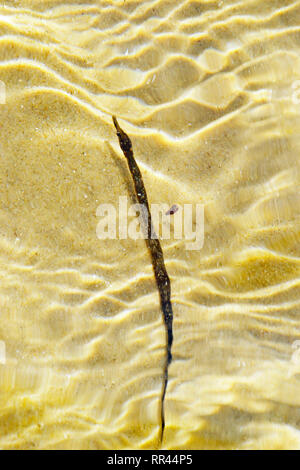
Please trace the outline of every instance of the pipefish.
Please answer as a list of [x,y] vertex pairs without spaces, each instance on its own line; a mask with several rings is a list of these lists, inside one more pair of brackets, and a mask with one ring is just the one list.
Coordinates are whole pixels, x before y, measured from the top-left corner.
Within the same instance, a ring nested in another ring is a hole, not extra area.
[[160,407],[161,424],[160,435],[160,442],[163,442],[165,423],[165,415],[164,408],[165,398],[168,382],[168,369],[172,359],[172,354],[171,350],[173,341],[173,332],[172,328],[173,320],[173,313],[171,299],[171,286],[169,277],[165,266],[163,252],[159,240],[154,231],[147,195],[141,173],[134,157],[131,140],[125,132],[121,129],[115,116],[112,116],[113,122],[116,129],[120,147],[127,161],[130,172],[134,183],[135,191],[139,204],[143,207],[146,226],[146,242],[150,251],[153,268],[157,286],[159,292],[161,309],[162,310],[166,331],[166,356],[164,368],[164,380],[162,388]]

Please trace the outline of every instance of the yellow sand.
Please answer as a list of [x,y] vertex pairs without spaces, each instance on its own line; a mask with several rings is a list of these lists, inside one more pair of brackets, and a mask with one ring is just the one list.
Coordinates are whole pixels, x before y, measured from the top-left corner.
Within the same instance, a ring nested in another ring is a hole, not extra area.
[[0,104],[0,339],[6,346],[6,363],[0,365],[0,449],[149,449],[158,447],[159,401],[165,350],[165,332],[151,262],[144,240],[98,240],[96,208],[102,203],[118,204],[119,195],[134,200],[133,186],[112,125],[111,114],[116,114],[122,127],[130,134],[151,203],[203,204],[205,213],[205,241],[202,250],[188,252],[185,240],[161,240],[171,281],[174,312],[174,354],[166,400],[165,449],[300,449],[300,363],[296,340],[300,338],[299,242],[300,230],[299,162],[300,94],[300,2],[289,0],[268,1],[254,0],[116,0],[100,1],[19,0],[0,3],[0,80],[6,85],[6,104]]

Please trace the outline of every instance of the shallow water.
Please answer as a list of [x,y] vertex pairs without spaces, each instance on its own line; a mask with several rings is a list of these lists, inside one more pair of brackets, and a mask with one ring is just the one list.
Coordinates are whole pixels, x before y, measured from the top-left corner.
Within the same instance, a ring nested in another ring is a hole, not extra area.
[[129,205],[135,201],[133,186],[112,125],[112,113],[131,137],[150,203],[203,204],[205,217],[204,245],[201,250],[186,250],[186,240],[161,240],[171,281],[174,316],[174,347],[166,403],[165,449],[300,449],[300,384],[299,329],[300,213],[299,181],[300,71],[300,2],[247,0],[238,1],[156,0],[64,1],[19,0],[2,2],[0,9],[0,80],[6,85],[6,103],[0,105],[0,257],[1,261],[0,322],[0,448],[5,449],[149,449],[159,447],[159,406],[165,350],[165,331],[149,254],[144,240],[120,239],[98,240],[96,207],[105,202],[117,206],[120,196],[128,196]]

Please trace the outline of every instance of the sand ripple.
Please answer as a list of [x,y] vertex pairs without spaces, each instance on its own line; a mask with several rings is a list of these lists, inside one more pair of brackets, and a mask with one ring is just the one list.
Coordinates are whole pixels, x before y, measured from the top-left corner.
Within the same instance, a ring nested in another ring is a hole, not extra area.
[[185,240],[162,240],[162,244],[171,281],[174,306],[174,354],[166,403],[166,449],[299,449],[300,361],[299,355],[300,273],[299,127],[300,95],[299,22],[300,2],[282,1],[111,0],[103,1],[20,0],[2,2],[0,9],[0,79],[6,84],[6,105],[0,105],[0,257],[1,261],[0,314],[0,339],[6,343],[6,364],[0,364],[0,448],[5,449],[93,449],[156,448],[158,444],[158,409],[164,359],[164,329],[149,255],[143,240],[98,240],[96,209],[100,203],[116,204],[120,195],[135,200],[132,185],[112,127],[111,114],[116,114],[122,126],[130,133],[151,203],[204,204],[205,216],[205,243],[201,251],[186,251]]

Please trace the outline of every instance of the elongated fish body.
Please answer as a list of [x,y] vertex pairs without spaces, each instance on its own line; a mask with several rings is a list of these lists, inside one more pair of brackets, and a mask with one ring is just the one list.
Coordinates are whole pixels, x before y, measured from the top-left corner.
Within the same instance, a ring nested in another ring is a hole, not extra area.
[[145,208],[147,237],[146,241],[150,251],[153,268],[157,286],[159,292],[161,308],[163,314],[166,331],[166,359],[164,369],[164,379],[161,397],[161,423],[160,440],[162,444],[164,433],[165,423],[164,404],[168,381],[168,367],[172,360],[172,355],[173,331],[172,327],[173,321],[173,313],[171,299],[171,287],[170,280],[164,262],[163,252],[159,241],[154,231],[146,192],[141,173],[133,155],[132,144],[128,136],[120,127],[115,116],[113,116],[113,122],[117,132],[120,146],[126,158],[133,181],[138,202]]

